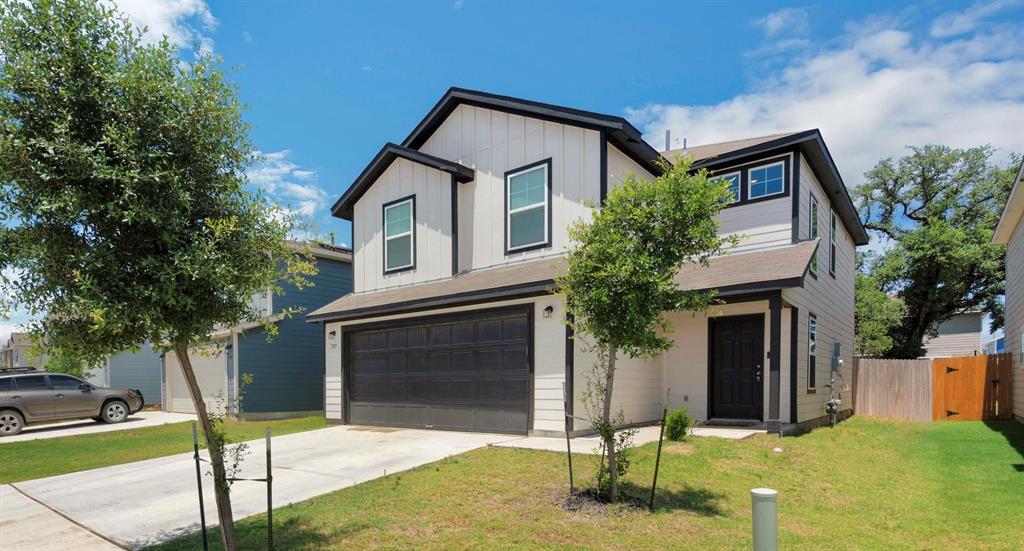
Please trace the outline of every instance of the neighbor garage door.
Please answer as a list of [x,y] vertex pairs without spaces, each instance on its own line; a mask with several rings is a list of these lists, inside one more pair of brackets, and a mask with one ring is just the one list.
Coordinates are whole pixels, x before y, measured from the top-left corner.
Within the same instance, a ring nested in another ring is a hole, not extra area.
[[528,429],[531,370],[531,327],[528,310],[517,308],[398,322],[345,332],[348,345],[349,423],[359,424],[511,433],[525,433]]
[[[224,350],[208,349],[191,349],[189,357],[208,411],[222,412],[226,406],[227,386],[227,355]],[[168,371],[167,410],[172,412],[187,413],[195,413],[195,409],[175,352],[168,352],[165,357],[165,364]]]

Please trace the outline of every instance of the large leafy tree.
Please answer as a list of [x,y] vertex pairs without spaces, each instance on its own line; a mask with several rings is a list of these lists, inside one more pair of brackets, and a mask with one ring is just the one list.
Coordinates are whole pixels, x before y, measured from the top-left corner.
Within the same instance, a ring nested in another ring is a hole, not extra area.
[[104,3],[87,0],[0,0],[0,220],[0,267],[18,276],[3,280],[9,302],[42,318],[32,328],[46,337],[46,347],[93,365],[108,355],[148,340],[176,351],[209,446],[224,548],[236,548],[223,456],[190,363],[189,347],[202,342],[216,328],[258,319],[248,302],[253,294],[287,281],[301,286],[312,267],[309,257],[291,250],[284,241],[290,226],[263,197],[246,192],[244,170],[253,155],[237,94],[210,54],[199,53],[190,61],[183,61],[167,41],[154,45],[142,43],[139,31]]
[[857,355],[879,357],[886,355],[893,346],[893,339],[890,332],[901,320],[904,309],[902,302],[884,292],[875,277],[857,272],[855,284],[855,323],[856,327],[855,344]]
[[[867,271],[882,292],[894,295],[906,306],[900,323],[893,325],[889,332],[893,341],[888,357],[915,358],[923,354],[923,339],[933,333],[939,324],[957,314],[975,308],[983,309],[994,319],[993,326],[1002,325],[1002,305],[998,298],[1004,291],[1004,249],[991,243],[993,233],[1012,186],[1014,170],[994,165],[990,146],[960,149],[934,145],[910,148],[910,153],[898,159],[885,158],[866,174],[866,182],[855,190],[854,198],[865,226],[889,241],[891,245],[870,264]],[[1019,163],[1019,157],[1014,157],[1013,164]]]
[[719,236],[715,217],[728,202],[731,195],[726,184],[707,179],[705,170],[691,172],[689,159],[682,159],[674,166],[666,165],[664,174],[649,181],[630,175],[610,193],[603,207],[595,211],[593,217],[576,222],[568,229],[572,244],[567,254],[568,272],[558,280],[558,292],[566,294],[568,318],[577,336],[591,340],[598,352],[600,386],[603,391],[601,418],[591,420],[604,442],[609,476],[609,499],[617,500],[617,472],[615,437],[611,408],[617,358],[620,353],[632,358],[655,358],[672,346],[671,326],[664,313],[681,310],[704,310],[714,299],[714,293],[682,290],[674,279],[683,264],[694,262],[706,263],[732,241]]

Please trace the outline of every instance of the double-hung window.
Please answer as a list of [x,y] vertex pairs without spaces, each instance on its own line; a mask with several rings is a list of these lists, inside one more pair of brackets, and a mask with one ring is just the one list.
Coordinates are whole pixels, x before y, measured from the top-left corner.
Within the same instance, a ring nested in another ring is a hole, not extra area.
[[748,199],[756,199],[781,194],[785,192],[784,178],[784,162],[778,162],[772,164],[750,169],[748,171]]
[[384,269],[385,273],[400,271],[414,268],[415,262],[415,197],[408,197],[384,205],[383,209],[384,227]]
[[[810,239],[815,239],[819,237],[819,205],[817,200],[812,193],[810,196],[809,219],[809,235]],[[816,249],[811,259],[810,268],[812,273],[817,273],[818,267],[818,254]]]
[[728,174],[712,178],[716,182],[726,182],[733,197],[729,201],[729,203],[734,203],[740,201],[740,175],[739,171],[734,173]]
[[829,272],[831,276],[835,277],[836,265],[836,259],[837,225],[836,214],[834,210],[830,210],[830,236],[829,259]]
[[807,373],[807,391],[815,390],[816,386],[816,345],[817,323],[815,314],[811,313],[808,320],[808,350]]
[[512,252],[546,246],[549,242],[550,177],[551,161],[547,160],[506,173],[506,252]]

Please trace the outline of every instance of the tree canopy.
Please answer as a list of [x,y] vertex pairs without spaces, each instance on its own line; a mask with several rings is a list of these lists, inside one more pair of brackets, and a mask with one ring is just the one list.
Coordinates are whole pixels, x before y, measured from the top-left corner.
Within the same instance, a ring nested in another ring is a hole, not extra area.
[[[999,299],[1004,287],[1004,249],[990,242],[1013,183],[1014,170],[993,164],[991,146],[961,149],[935,145],[910,148],[910,153],[898,159],[885,158],[866,174],[867,179],[853,194],[865,227],[885,239],[890,245],[865,267],[881,293],[894,295],[906,306],[900,322],[889,329],[892,345],[886,353],[890,357],[913,358],[923,354],[923,339],[934,332],[939,324],[957,314],[976,308],[984,309],[993,319],[993,327],[1002,325],[1002,304]],[[1021,157],[1014,156],[1012,163],[1015,167]]]

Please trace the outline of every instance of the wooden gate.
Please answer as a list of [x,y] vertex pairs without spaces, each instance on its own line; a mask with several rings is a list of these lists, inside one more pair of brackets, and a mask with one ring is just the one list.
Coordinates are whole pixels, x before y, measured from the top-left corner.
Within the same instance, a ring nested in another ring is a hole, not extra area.
[[1012,418],[1012,354],[967,356],[946,358],[937,358],[932,361],[932,419],[937,420],[980,420]]

